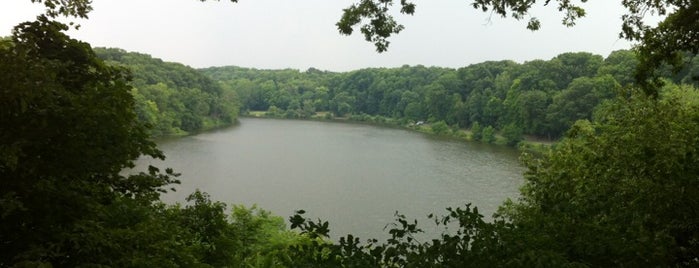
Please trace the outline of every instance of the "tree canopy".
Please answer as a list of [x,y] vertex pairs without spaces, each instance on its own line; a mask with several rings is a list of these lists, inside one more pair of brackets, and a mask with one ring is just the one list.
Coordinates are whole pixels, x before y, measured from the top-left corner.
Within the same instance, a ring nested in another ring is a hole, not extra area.
[[[390,238],[383,242],[373,240],[363,243],[349,234],[334,244],[320,243],[290,248],[295,255],[288,266],[322,267],[542,267],[694,267],[699,264],[699,233],[697,212],[699,188],[697,177],[699,139],[695,135],[699,130],[699,97],[695,88],[667,83],[657,99],[634,90],[618,97],[593,121],[583,120],[577,122],[558,145],[542,157],[525,156],[527,170],[521,197],[516,201],[507,201],[489,222],[474,207],[448,208],[445,217],[430,215],[435,224],[444,228],[443,235],[421,242],[417,235],[422,232],[418,223],[397,214],[395,228],[389,230]],[[328,223],[306,220],[299,214],[291,218],[292,228],[319,236],[327,235]]]
[[[261,70],[231,66],[206,68],[199,71],[221,84],[222,88],[234,90],[240,101],[241,112],[265,111],[269,116],[287,118],[307,118],[316,116],[316,112],[327,112],[322,118],[341,117],[361,121],[390,121],[400,125],[408,125],[420,121],[435,123],[442,121],[454,128],[470,128],[477,123],[484,128],[491,126],[495,131],[507,132],[511,140],[518,140],[517,133],[557,140],[576,120],[591,119],[599,105],[614,98],[622,88],[634,86],[633,71],[639,63],[634,51],[622,50],[611,53],[606,59],[601,56],[583,52],[561,54],[549,60],[536,60],[520,64],[510,61],[486,62],[474,64],[456,69],[418,66],[405,66],[398,68],[371,68],[341,73],[320,71],[312,68],[306,71],[290,70]],[[664,79],[677,83],[697,84],[693,77],[698,66],[696,60],[675,74],[668,70],[659,71]],[[692,59],[692,55],[686,55],[684,60]]]
[[[699,262],[699,97],[691,79],[696,75],[696,1],[622,1],[630,10],[628,38],[641,38],[640,60],[621,50],[605,58],[587,53],[566,53],[547,61],[541,60],[518,64],[509,61],[478,63],[459,69],[415,67],[359,70],[341,75],[310,69],[304,73],[294,70],[262,71],[233,67],[203,69],[217,84],[177,64],[156,64],[147,56],[106,49],[97,50],[106,61],[99,58],[90,45],[66,36],[67,25],[50,20],[59,15],[87,17],[91,0],[31,0],[47,5],[47,15],[16,26],[10,39],[0,39],[0,267],[466,267],[471,266],[530,267],[697,267]],[[122,173],[138,156],[163,157],[149,137],[147,120],[158,106],[157,93],[170,93],[170,104],[189,116],[220,116],[209,98],[218,98],[229,89],[243,97],[243,107],[265,107],[293,115],[306,115],[317,109],[327,109],[339,114],[361,113],[412,118],[431,118],[439,132],[448,132],[447,123],[465,123],[481,129],[480,138],[488,141],[499,127],[515,142],[522,131],[535,131],[557,125],[564,139],[540,156],[525,155],[525,182],[518,200],[507,201],[489,222],[474,206],[447,209],[447,215],[428,217],[445,230],[440,236],[420,242],[418,222],[398,215],[386,241],[366,240],[348,235],[335,242],[328,239],[330,223],[304,218],[304,210],[289,218],[294,233],[286,229],[281,220],[260,209],[235,206],[228,215],[224,204],[210,200],[207,194],[195,190],[184,205],[164,205],[158,196],[177,180],[175,172],[152,167],[131,176]],[[392,0],[365,0],[356,5],[359,15],[348,19],[350,24],[369,16],[374,18],[366,32],[385,49],[387,37],[401,27],[381,24]],[[523,16],[536,1],[482,0],[473,5],[502,15]],[[661,78],[634,82],[665,86],[648,95],[636,90],[629,71],[637,64]],[[631,15],[642,15],[645,9],[669,15],[656,29],[640,24]],[[569,13],[570,24],[585,13],[567,0],[558,0],[560,10]],[[660,64],[676,56],[693,63],[682,70]],[[134,75],[116,63],[155,70]],[[415,5],[401,0],[406,13],[414,12]]]
[[[633,41],[637,41],[640,60],[635,76],[639,86],[649,95],[657,95],[657,88],[663,83],[656,70],[664,64],[669,64],[678,68],[683,64],[681,53],[688,52],[694,54],[699,53],[699,19],[699,2],[691,0],[623,0],[622,5],[628,10],[622,17],[620,37]],[[374,44],[378,52],[386,52],[390,43],[388,39],[394,34],[398,34],[405,28],[392,15],[395,2],[400,6],[399,13],[413,15],[419,8],[410,0],[357,0],[357,2],[344,9],[342,16],[336,25],[340,34],[351,35],[357,26],[367,42]],[[510,17],[520,20],[528,18],[526,29],[538,30],[542,24],[531,10],[537,3],[543,6],[556,5],[555,10],[563,14],[562,25],[573,26],[587,14],[583,4],[588,0],[583,0],[580,4],[567,0],[473,0],[470,5],[475,9],[506,17]],[[65,16],[83,18],[87,18],[92,8],[90,0],[30,0],[35,3],[43,3],[46,8],[45,14],[49,17]],[[647,25],[643,20],[648,13],[666,17],[658,26]]]
[[72,39],[63,33],[67,26],[41,16],[37,21],[20,24],[14,29],[12,39],[0,44],[0,100],[2,104],[1,115],[0,174],[1,182],[0,193],[2,254],[1,267],[14,258],[40,259],[55,256],[68,257],[74,248],[70,241],[81,232],[76,228],[100,206],[108,205],[117,197],[127,197],[142,200],[156,200],[163,187],[176,182],[171,172],[159,173],[154,167],[150,172],[126,177],[119,172],[132,166],[135,159],[142,155],[158,158],[164,157],[149,138],[146,127],[136,119],[133,98],[130,93],[129,74],[125,69],[106,65],[96,57],[89,44]]
[[[191,194],[184,205],[164,205],[158,197],[177,181],[175,172],[151,167],[144,171],[126,172],[140,156],[164,158],[150,138],[147,124],[140,117],[129,70],[124,67],[106,63],[97,56],[89,44],[70,38],[64,33],[68,26],[41,16],[34,22],[23,23],[15,27],[12,38],[0,40],[0,170],[0,267],[246,267],[259,263],[266,252],[294,243],[304,243],[304,238],[288,231],[280,218],[260,209],[237,206],[228,212],[225,204],[210,200],[207,194],[197,191]],[[130,56],[122,51],[113,51],[113,55]],[[168,73],[165,67],[156,65],[157,71]],[[193,82],[184,78],[181,83]]]
[[238,100],[231,88],[223,88],[216,82],[192,68],[178,63],[164,62],[149,55],[125,51],[120,49],[108,48],[94,48],[95,54],[107,64],[129,68],[133,77],[131,94],[135,97],[136,111],[139,119],[150,126],[150,131],[153,136],[178,135],[200,131],[233,123],[237,119],[238,105]]
[[[670,64],[678,68],[682,65],[681,53],[686,52],[696,54],[699,50],[699,2],[691,0],[623,0],[622,3],[628,12],[622,16],[620,37],[637,42],[641,63],[636,71],[635,76],[641,88],[650,95],[657,95],[657,88],[662,85],[656,70],[663,64]],[[378,52],[387,51],[389,43],[388,38],[393,34],[398,34],[404,27],[395,20],[390,12],[395,0],[362,0],[347,8],[337,25],[340,33],[349,35],[353,32],[352,28],[358,25],[366,40],[374,43]],[[537,31],[541,25],[535,14],[531,14],[531,10],[537,3],[546,6],[555,3],[557,11],[563,13],[562,25],[574,26],[577,21],[587,15],[583,5],[586,0],[579,4],[569,0],[474,0],[471,4],[473,8],[505,17],[511,17],[518,20],[529,18],[526,28]],[[400,0],[400,13],[413,15],[416,10],[415,4],[406,0]],[[658,26],[650,26],[643,21],[648,13],[666,17]]]

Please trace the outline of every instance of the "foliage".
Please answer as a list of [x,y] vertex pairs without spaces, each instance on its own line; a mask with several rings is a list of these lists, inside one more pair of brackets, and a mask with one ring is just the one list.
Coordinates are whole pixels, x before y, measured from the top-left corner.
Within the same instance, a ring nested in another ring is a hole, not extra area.
[[696,212],[698,185],[696,180],[699,142],[695,134],[699,132],[699,99],[696,90],[688,87],[669,86],[658,101],[638,93],[629,93],[629,97],[620,97],[602,113],[598,122],[579,121],[547,157],[528,161],[529,170],[526,174],[527,183],[523,189],[523,198],[521,203],[512,207],[507,214],[537,240],[536,244],[558,252],[570,260],[582,262],[592,266],[694,266],[699,252],[699,237]]
[[481,140],[486,143],[491,143],[495,142],[496,138],[495,137],[495,129],[491,126],[489,125],[482,129],[481,136]]
[[594,78],[588,78],[584,77],[573,80],[566,89],[553,96],[551,105],[548,108],[549,125],[551,130],[556,134],[565,132],[576,120],[585,119],[591,119],[594,109],[604,100],[612,98],[619,89],[618,83],[610,76],[599,76]]
[[162,158],[162,154],[148,138],[146,127],[137,121],[133,98],[128,83],[128,72],[121,68],[107,65],[97,58],[88,44],[70,38],[61,32],[69,27],[40,16],[37,21],[19,24],[14,30],[12,40],[0,46],[0,114],[0,216],[0,266],[33,261],[53,263],[68,266],[84,261],[82,252],[90,251],[93,245],[79,243],[85,236],[83,229],[92,227],[94,218],[121,197],[147,203],[157,199],[163,187],[176,182],[170,170],[164,174],[151,166],[149,172],[130,176],[121,175],[121,170],[133,166],[133,161],[141,155]]
[[435,134],[439,135],[443,135],[447,134],[451,131],[448,125],[443,121],[439,121],[439,122],[432,123],[430,127],[431,127],[431,131]]
[[[621,2],[628,12],[622,16],[620,37],[633,41],[640,41],[639,47],[640,63],[635,74],[635,79],[641,88],[648,94],[656,96],[658,87],[662,85],[656,70],[668,63],[678,69],[684,64],[680,60],[682,52],[699,53],[697,30],[699,23],[696,19],[699,9],[699,5],[696,1],[682,0],[625,0]],[[366,41],[374,43],[378,53],[388,50],[390,36],[401,32],[405,27],[398,23],[391,14],[394,0],[359,0],[344,10],[342,16],[336,24],[341,35],[351,35],[354,31],[353,27],[358,26]],[[529,13],[535,5],[537,0],[476,0],[470,5],[475,9],[506,17],[510,16],[518,20],[528,18],[527,29],[537,30],[542,26],[537,17]],[[46,7],[45,15],[54,18],[60,15],[79,18],[87,18],[87,14],[92,10],[91,1],[85,0],[30,0],[34,2],[43,3]],[[586,12],[583,7],[568,0],[555,0],[558,12],[563,12],[562,24],[570,27],[575,25],[577,20],[585,16]],[[649,13],[667,17],[658,26],[652,27],[644,24],[644,17]],[[417,5],[407,0],[400,0],[400,13],[413,15]],[[537,1],[547,7],[552,0]]]
[[478,122],[474,122],[472,125],[470,130],[472,134],[472,139],[475,141],[479,141],[483,139],[482,132],[483,130],[481,126]]
[[695,89],[685,86],[668,86],[658,100],[635,91],[621,96],[605,107],[597,121],[579,120],[559,144],[541,158],[527,158],[526,182],[519,201],[508,201],[489,222],[473,207],[447,209],[448,215],[441,217],[428,216],[445,229],[440,236],[421,242],[418,235],[422,232],[417,223],[397,214],[395,224],[388,232],[390,236],[384,243],[372,238],[361,244],[359,237],[347,235],[334,244],[325,240],[330,228],[327,222],[303,218],[303,210],[290,218],[291,226],[313,240],[288,247],[287,258],[280,261],[287,267],[522,267],[647,267],[651,266],[674,267],[696,267],[699,250],[699,236],[696,212],[699,190],[697,179],[699,163],[699,139],[693,134],[699,131],[699,95]]
[[[541,158],[525,158],[528,168],[520,200],[507,202],[488,223],[475,207],[447,209],[448,215],[431,219],[446,229],[440,237],[420,243],[418,223],[399,215],[384,244],[372,239],[365,243],[350,234],[335,243],[328,241],[329,223],[302,218],[302,211],[289,219],[298,233],[289,232],[278,218],[255,208],[234,207],[229,217],[225,205],[198,191],[189,196],[187,205],[168,206],[156,201],[166,185],[176,182],[173,171],[162,173],[156,168],[129,177],[121,174],[139,156],[163,157],[150,140],[144,122],[157,122],[158,101],[139,94],[129,86],[129,75],[123,68],[106,64],[96,57],[90,46],[62,34],[69,27],[40,16],[37,21],[16,26],[11,40],[0,39],[0,229],[0,266],[121,267],[257,267],[465,267],[469,266],[544,267],[600,267],[698,266],[699,249],[699,198],[699,94],[694,87],[664,80],[664,90],[649,94],[619,90],[627,67],[635,64],[627,57],[603,60],[590,54],[565,54],[548,61],[534,61],[519,65],[511,62],[488,62],[456,70],[420,67],[332,74],[309,69],[305,74],[319,78],[306,80],[297,71],[287,70],[287,81],[276,79],[276,72],[261,80],[261,90],[239,89],[247,104],[283,108],[285,116],[299,116],[317,110],[330,110],[342,114],[353,113],[368,120],[383,120],[387,117],[434,118],[443,126],[455,123],[481,129],[483,141],[492,142],[496,127],[504,134],[517,131],[517,125],[534,132],[546,129],[551,136],[553,123],[577,120],[561,142]],[[696,53],[695,1],[638,1],[623,1],[632,14],[624,17],[627,38],[644,38],[639,66],[681,82],[656,67],[684,50]],[[191,113],[178,119],[193,129],[200,126],[195,116],[212,110],[205,94],[219,97],[223,90],[185,87],[181,110]],[[90,1],[33,0],[46,5],[52,18],[59,14],[86,17]],[[476,7],[514,11],[514,16],[524,15],[534,2],[484,0],[476,2]],[[662,14],[672,7],[676,8],[658,28],[646,28],[634,18],[648,8]],[[522,120],[525,115],[540,115],[544,109],[562,114],[577,114],[577,119],[551,115],[558,120]],[[558,7],[570,13],[570,23],[584,14],[578,7],[561,0]],[[250,86],[252,79],[237,77],[231,84]],[[671,53],[653,58],[659,48]],[[621,92],[614,100],[608,100],[616,89]],[[679,74],[693,76],[692,68]],[[389,6],[391,0],[374,2]],[[379,16],[383,9],[368,14]]]
[[[676,9],[672,12],[655,28],[646,27],[640,19],[626,15],[624,24],[626,36],[642,41],[638,49],[641,61],[635,75],[636,79],[647,94],[657,96],[656,88],[663,85],[657,70],[665,63],[671,64],[677,73],[685,63],[682,53],[687,52],[694,54],[699,53],[699,22],[697,18],[699,14],[699,4],[695,1],[672,1],[672,7]],[[665,15],[667,7],[653,3],[649,3],[645,5],[656,5],[659,14]],[[635,8],[644,8],[641,4]]]
[[84,234],[73,242],[91,245],[72,257],[81,257],[73,263],[85,266],[138,267],[250,267],[266,261],[272,264],[279,263],[274,257],[283,255],[285,249],[304,240],[301,236],[287,230],[282,218],[273,216],[267,211],[252,207],[235,206],[229,214],[223,203],[211,201],[207,194],[196,191],[188,197],[185,205],[144,204],[127,198],[116,199],[113,204],[103,208],[98,216],[80,228]]
[[[684,63],[680,61],[681,53],[687,51],[695,54],[699,52],[699,37],[697,31],[699,24],[696,19],[699,13],[699,5],[698,1],[678,0],[623,0],[622,5],[627,8],[627,13],[622,16],[622,23],[619,36],[632,41],[639,41],[640,63],[635,75],[636,80],[641,88],[648,94],[656,96],[658,87],[662,85],[655,71],[664,64],[670,64],[678,68]],[[386,51],[389,43],[387,39],[393,34],[398,34],[404,27],[396,22],[390,13],[394,0],[361,0],[343,11],[343,16],[337,24],[340,33],[349,35],[353,32],[352,27],[358,24],[367,41],[374,43],[378,52]],[[553,1],[519,0],[475,0],[471,5],[476,9],[505,17],[511,17],[518,20],[529,18],[526,28],[537,31],[541,26],[539,19],[530,12],[537,2],[542,3],[545,7]],[[585,16],[586,12],[582,5],[576,4],[569,0],[554,0],[558,11],[563,13],[562,24],[566,26],[574,26],[577,20]],[[655,14],[666,17],[658,26],[652,27],[644,23],[644,17],[648,14]],[[401,0],[401,13],[410,14],[415,13],[415,5],[405,0]],[[363,19],[370,22],[362,24]]]
[[135,53],[113,48],[94,48],[95,53],[108,64],[128,68],[133,73],[133,80],[131,84],[134,88],[132,92],[136,101],[136,111],[140,120],[151,126],[151,132],[152,136],[176,135],[208,129],[218,126],[231,124],[236,120],[239,109],[236,93],[230,88],[221,86],[192,68],[176,63],[163,62],[159,59],[155,59],[145,54]]
[[[46,8],[44,15],[51,18],[55,18],[59,16],[82,18],[87,19],[89,13],[93,10],[91,5],[93,0],[31,0],[31,2],[36,3],[43,3]],[[239,0],[230,0],[231,2],[235,3]],[[205,0],[199,0],[203,2],[207,0]],[[221,1],[219,0],[213,0],[216,1]]]
[[[335,116],[360,119],[364,116],[390,118],[396,121],[444,121],[447,125],[468,127],[477,122],[482,125],[490,125],[501,132],[505,126],[512,124],[519,126],[524,134],[550,139],[558,139],[576,120],[591,119],[596,107],[604,101],[612,98],[623,86],[633,86],[633,70],[639,64],[633,51],[615,51],[606,58],[589,53],[563,53],[549,60],[536,60],[520,64],[508,61],[478,63],[457,69],[416,66],[403,66],[399,68],[381,68],[365,69],[343,73],[321,71],[311,68],[304,72],[296,70],[260,70],[229,66],[206,68],[201,71],[240,99],[240,110],[267,111],[273,106],[279,110],[268,114],[280,117],[307,118],[315,112],[332,112]],[[695,60],[675,76],[669,71],[662,71],[664,77],[676,83],[696,83],[693,78],[699,65],[699,60]],[[685,60],[692,60],[692,55],[687,53]]]
[[62,15],[62,16],[71,17],[88,18],[88,13],[92,11],[91,0],[30,0],[34,3],[43,3],[46,8],[45,15],[51,18],[55,18]]
[[[351,35],[353,31],[353,27],[358,24],[362,24],[360,31],[364,36],[366,41],[374,43],[377,52],[383,52],[387,50],[390,43],[387,38],[394,34],[398,34],[404,29],[403,25],[397,23],[389,12],[389,8],[393,3],[393,1],[381,0],[363,0],[358,3],[351,6],[343,10],[343,14],[340,20],[336,25],[340,33],[346,35]],[[415,10],[415,4],[406,0],[400,0],[401,7],[400,12],[404,14],[413,14]],[[368,21],[363,23],[363,20]]]
[[523,133],[522,129],[514,124],[507,124],[502,130],[502,135],[505,139],[508,146],[517,146],[518,143],[523,140]]
[[[338,243],[329,243],[322,240],[313,240],[311,243],[290,248],[291,256],[284,264],[289,267],[459,267],[474,265],[498,266],[506,263],[497,257],[499,231],[506,231],[504,220],[493,223],[486,222],[476,208],[472,208],[468,205],[464,208],[447,209],[448,215],[441,217],[429,216],[437,226],[444,228],[441,237],[425,243],[419,242],[415,235],[422,233],[416,221],[408,221],[403,215],[397,214],[395,223],[389,231],[390,237],[385,242],[381,243],[375,239],[371,239],[365,244],[359,242],[359,238],[350,235],[340,238]],[[299,229],[302,234],[317,238],[327,238],[328,228],[328,222],[314,221],[302,217],[302,211],[290,218],[293,228]],[[455,233],[449,231],[447,227],[457,223],[459,227]]]

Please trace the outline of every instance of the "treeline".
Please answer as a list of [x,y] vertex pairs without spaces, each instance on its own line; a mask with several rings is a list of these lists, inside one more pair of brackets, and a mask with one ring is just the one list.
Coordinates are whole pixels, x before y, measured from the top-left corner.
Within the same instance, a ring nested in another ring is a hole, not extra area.
[[[106,62],[99,58],[89,44],[66,36],[67,25],[40,16],[37,21],[22,23],[15,27],[12,38],[0,38],[0,267],[241,267],[260,266],[252,261],[256,255],[279,248],[279,244],[303,242],[309,240],[287,230],[282,219],[257,208],[234,207],[229,212],[224,204],[210,200],[205,193],[194,192],[184,205],[165,205],[158,198],[178,182],[174,170],[151,167],[144,171],[130,174],[124,170],[134,166],[134,161],[142,156],[164,159],[164,155],[156,147],[149,132],[149,121],[143,120],[139,105],[144,103],[134,85],[142,89],[155,85],[152,94],[162,88],[164,99],[146,99],[164,112],[173,111],[175,115],[165,115],[181,122],[166,125],[163,131],[196,130],[194,126],[186,127],[188,112],[203,122],[233,120],[234,114],[223,115],[221,101],[214,99],[225,93],[217,85],[190,68],[177,64],[164,64],[147,56],[118,50],[96,50],[111,61]],[[193,97],[187,94],[199,96],[198,104],[209,108],[197,110],[187,102]],[[127,70],[122,63],[131,68],[144,68],[148,70]]]
[[[183,205],[164,205],[158,197],[178,181],[172,170],[153,167],[133,175],[122,172],[142,156],[164,159],[149,135],[147,126],[135,109],[137,102],[128,70],[98,59],[89,44],[67,37],[68,26],[41,16],[36,21],[19,24],[10,39],[0,39],[0,267],[697,267],[699,263],[699,137],[699,91],[691,85],[677,85],[669,81],[652,96],[632,86],[598,107],[593,120],[578,120],[555,147],[536,158],[525,155],[526,171],[520,199],[506,202],[489,222],[472,206],[448,209],[445,217],[429,217],[446,230],[442,235],[425,240],[417,236],[422,225],[398,215],[386,241],[363,240],[348,234],[334,242],[327,238],[331,225],[321,220],[314,221],[304,218],[302,210],[290,218],[291,232],[279,218],[257,208],[234,207],[230,210],[196,190]],[[340,75],[318,73],[331,85],[345,81]],[[336,91],[328,101],[329,109],[341,102],[336,96],[360,97]],[[434,69],[440,78],[454,70]],[[422,66],[404,70],[430,70]]]
[[[404,123],[423,121],[431,123],[443,122],[453,128],[477,128],[525,134],[551,139],[559,138],[578,119],[591,119],[596,107],[604,101],[616,96],[621,89],[632,85],[634,80],[633,74],[638,62],[633,51],[621,50],[612,53],[606,58],[585,52],[561,54],[550,60],[535,60],[520,64],[510,61],[484,62],[457,69],[417,66],[404,66],[400,68],[373,68],[341,73],[326,72],[312,68],[304,72],[293,70],[260,70],[237,67],[213,67],[200,70],[205,74],[221,84],[223,88],[234,89],[240,98],[242,111],[267,111],[272,115],[293,118],[307,118],[319,111],[328,111],[337,117],[364,115],[385,117],[400,120]],[[686,54],[685,60],[691,64],[676,74],[667,68],[661,72],[668,79],[676,83],[696,84],[699,73],[699,60]]]
[[95,53],[108,64],[125,67],[132,73],[132,93],[136,102],[136,111],[140,120],[151,126],[151,134],[155,136],[179,135],[229,124],[235,121],[239,110],[235,94],[232,90],[222,88],[219,84],[192,68],[178,63],[165,62],[145,54],[130,52],[114,48],[94,48]]
[[[349,234],[333,244],[321,242],[288,248],[294,260],[289,267],[696,267],[699,263],[699,218],[695,210],[699,204],[699,156],[696,152],[699,142],[695,135],[699,132],[699,92],[695,87],[667,82],[657,97],[649,96],[636,89],[625,90],[623,95],[606,102],[598,111],[594,121],[583,120],[577,121],[556,146],[538,158],[525,154],[523,158],[527,168],[520,199],[506,201],[489,222],[472,206],[448,208],[445,216],[429,216],[429,221],[445,229],[441,236],[421,240],[421,225],[398,214],[393,229],[388,231],[390,238],[383,242],[371,239],[364,243]],[[292,226],[311,236],[326,236],[328,227],[325,223],[295,215],[291,220]],[[284,263],[285,258],[278,258],[277,262]]]

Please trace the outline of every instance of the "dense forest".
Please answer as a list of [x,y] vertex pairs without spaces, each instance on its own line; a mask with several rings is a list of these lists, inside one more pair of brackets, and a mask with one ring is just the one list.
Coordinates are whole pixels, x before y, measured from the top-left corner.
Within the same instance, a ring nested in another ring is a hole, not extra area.
[[193,68],[178,63],[164,62],[145,54],[135,53],[113,48],[94,48],[96,55],[110,65],[121,66],[129,69],[133,76],[131,81],[132,91],[136,104],[136,110],[139,120],[151,126],[150,131],[153,136],[179,135],[233,123],[237,117],[238,107],[234,92],[225,89]]
[[[399,120],[404,124],[421,121],[430,123],[443,122],[454,128],[494,129],[500,131],[519,133],[550,139],[559,139],[576,120],[591,119],[598,106],[634,84],[633,72],[639,63],[633,51],[621,50],[612,53],[606,58],[585,52],[565,53],[548,60],[535,60],[520,64],[510,61],[484,62],[456,69],[418,66],[405,66],[398,68],[365,69],[343,73],[334,73],[311,68],[303,72],[295,70],[260,70],[237,67],[214,67],[203,69],[203,73],[220,83],[223,88],[234,90],[239,98],[242,112],[255,111],[265,111],[272,116],[291,118],[307,118],[315,115],[317,111],[330,111],[336,118],[361,115],[386,117]],[[664,77],[675,83],[696,84],[699,73],[699,60],[688,53],[683,60],[689,63],[680,72],[674,73],[667,67],[662,71]]]
[[[311,69],[304,73],[292,70],[262,71],[232,67],[204,70],[214,81],[183,65],[159,62],[146,55],[94,48],[65,34],[70,26],[53,20],[60,15],[87,18],[91,0],[37,0],[48,9],[34,21],[17,24],[9,38],[0,38],[0,267],[699,267],[699,92],[696,87],[699,22],[697,1],[622,1],[628,9],[621,33],[641,43],[632,51],[618,51],[606,58],[585,53],[563,54],[549,61],[480,63],[456,70],[418,66],[392,69],[372,69],[336,74]],[[326,109],[339,117],[354,113],[433,122],[475,128],[476,123],[492,130],[514,126],[529,134],[562,138],[542,155],[522,155],[527,170],[519,199],[506,201],[489,221],[472,205],[446,209],[446,216],[429,216],[446,230],[442,235],[421,241],[417,236],[421,225],[398,214],[386,241],[348,236],[329,239],[329,222],[304,218],[304,210],[290,217],[290,229],[277,217],[255,207],[227,206],[196,190],[183,204],[163,204],[159,196],[178,182],[176,171],[155,167],[131,176],[121,173],[140,157],[164,158],[151,136],[193,131],[234,120],[238,97],[241,109],[272,110],[292,117]],[[387,49],[387,38],[403,29],[387,14],[390,0],[366,0],[346,10],[338,27],[346,34],[367,17],[372,18],[361,32],[380,49]],[[474,7],[504,15],[523,16],[535,1],[476,0]],[[569,21],[581,16],[585,11],[565,0],[555,0]],[[649,27],[637,19],[650,10],[667,16],[657,26]],[[401,1],[402,12],[412,14],[416,7],[409,1]],[[539,27],[533,17],[529,27]]]

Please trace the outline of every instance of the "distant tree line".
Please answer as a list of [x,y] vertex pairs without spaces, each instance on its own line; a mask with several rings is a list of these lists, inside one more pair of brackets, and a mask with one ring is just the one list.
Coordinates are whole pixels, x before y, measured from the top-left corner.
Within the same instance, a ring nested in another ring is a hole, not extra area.
[[[312,68],[303,72],[295,70],[261,70],[237,67],[213,67],[200,70],[205,74],[221,84],[223,88],[235,91],[240,101],[240,107],[243,113],[249,110],[268,111],[272,114],[293,118],[307,118],[319,111],[328,111],[338,118],[353,115],[381,116],[410,122],[425,121],[433,123],[443,121],[449,126],[459,128],[490,128],[502,132],[519,133],[551,139],[559,139],[576,120],[591,119],[597,107],[634,84],[633,72],[639,63],[634,52],[628,49],[612,52],[607,58],[583,52],[561,54],[550,60],[535,60],[520,64],[510,61],[484,62],[457,69],[417,66],[405,66],[398,68],[373,68],[341,73],[322,71]],[[669,67],[662,70],[665,78],[676,83],[697,84],[699,73],[699,59],[685,53],[685,60],[690,63],[678,73],[673,73]]]
[[114,48],[94,48],[95,54],[108,64],[128,68],[132,76],[132,88],[131,92],[135,100],[136,110],[139,120],[150,126],[151,134],[155,136],[178,135],[199,131],[233,123],[237,118],[239,108],[235,94],[232,90],[222,88],[219,84],[192,68],[178,63],[166,62],[151,57],[150,55],[126,51]]
[[[196,191],[188,197],[185,204],[168,205],[160,202],[160,194],[172,189],[172,185],[179,183],[173,170],[150,166],[146,171],[128,173],[123,170],[134,167],[134,161],[143,156],[164,159],[163,153],[157,149],[148,128],[156,126],[142,117],[139,95],[134,85],[145,88],[152,85],[170,95],[162,102],[163,112],[181,106],[171,117],[183,121],[186,114],[195,112],[189,101],[208,107],[191,116],[203,117],[195,120],[231,120],[235,114],[224,115],[217,97],[224,92],[216,84],[192,69],[178,64],[164,64],[147,56],[118,50],[97,50],[103,57],[110,53],[110,61],[100,60],[89,44],[71,38],[65,34],[68,26],[41,16],[36,21],[23,23],[15,27],[12,38],[0,38],[0,267],[266,267],[259,257],[294,244],[310,243],[310,238],[288,230],[283,219],[256,207],[233,206],[229,211],[225,204],[211,200],[207,194]],[[127,69],[114,61],[127,62],[130,68],[148,68],[147,72]],[[180,123],[165,126],[194,130]],[[156,98],[152,103],[162,109]],[[191,100],[192,96],[199,96],[202,100]]]
[[[0,267],[482,267],[699,267],[699,93],[695,87],[696,57],[684,56],[691,64],[676,74],[653,68],[664,75],[663,86],[649,91],[621,78],[629,76],[627,65],[603,72],[606,61],[615,62],[610,54],[593,75],[533,79],[556,74],[547,69],[523,68],[531,72],[508,72],[510,66],[547,65],[545,60],[518,65],[510,62],[486,63],[501,67],[474,69],[473,77],[450,69],[415,67],[363,70],[338,75],[308,70],[326,81],[313,88],[327,88],[327,109],[337,114],[362,113],[416,119],[435,117],[440,130],[448,123],[481,126],[484,140],[496,128],[517,127],[502,110],[510,109],[506,100],[517,100],[523,93],[539,90],[551,99],[546,111],[560,99],[584,99],[583,105],[602,101],[594,107],[591,120],[577,120],[556,145],[538,157],[523,155],[527,168],[520,198],[506,202],[488,222],[475,207],[448,208],[445,216],[430,216],[436,225],[448,227],[442,235],[421,241],[419,223],[398,215],[386,241],[363,240],[348,234],[334,242],[326,237],[331,227],[326,221],[305,219],[303,210],[290,218],[292,232],[282,225],[281,219],[257,208],[234,207],[227,212],[226,206],[195,190],[183,205],[164,205],[158,198],[177,182],[175,171],[153,167],[132,176],[122,172],[142,156],[164,158],[150,138],[149,125],[138,105],[154,99],[137,100],[136,89],[159,82],[146,80],[148,73],[176,73],[162,70],[130,71],[121,65],[99,59],[89,44],[67,37],[68,26],[50,19],[58,14],[87,14],[90,1],[39,0],[49,8],[48,15],[16,26],[11,37],[0,39]],[[423,98],[399,109],[391,108],[388,87],[371,86],[385,80],[374,72],[399,72],[415,73],[403,93]],[[674,36],[673,22],[696,32],[696,4],[679,10],[658,27],[661,38],[648,37],[652,44]],[[455,105],[445,109],[435,104],[457,103],[456,92],[465,104],[477,92],[488,97],[475,120],[449,116]],[[222,116],[211,102],[184,103],[192,99],[177,97],[185,108],[177,111],[216,119]],[[207,87],[208,82],[185,82],[174,76],[161,81],[170,89],[199,89],[201,96],[216,96],[215,86]],[[296,103],[281,91],[274,105],[293,116],[307,102],[309,110],[322,97]],[[659,48],[692,46],[696,52],[697,42],[659,42]],[[271,93],[289,88],[271,72]],[[605,100],[596,94],[606,92],[611,77],[617,93]],[[466,83],[453,86],[443,81],[472,81],[482,81],[483,87]],[[415,117],[405,117],[408,105],[415,107]],[[250,91],[228,88],[254,96],[258,90],[254,85]],[[168,125],[185,131],[181,116],[180,122]],[[218,79],[224,93],[228,79]],[[195,81],[200,77],[192,73],[186,80]],[[297,71],[286,71],[295,77],[304,77]],[[673,1],[687,6],[694,1]],[[666,61],[666,54],[651,54]],[[561,63],[560,68],[580,66]],[[464,95],[451,89],[467,90]],[[506,3],[502,1],[478,1],[489,3]],[[681,52],[671,48],[669,55]]]

